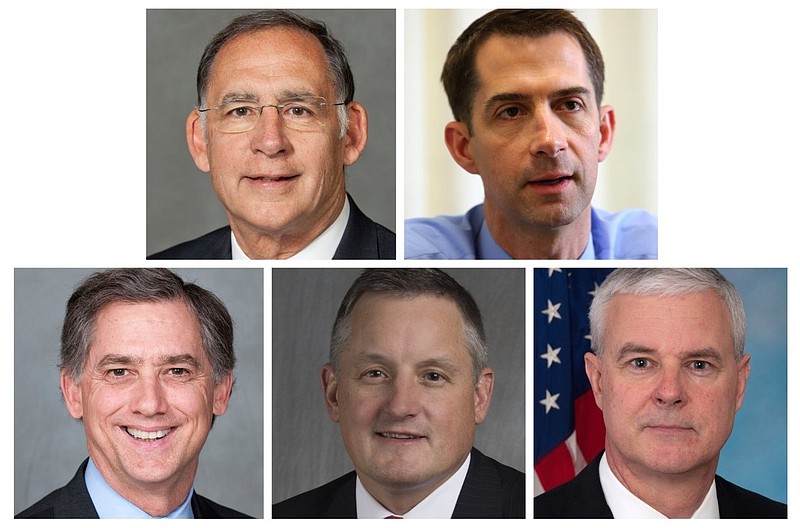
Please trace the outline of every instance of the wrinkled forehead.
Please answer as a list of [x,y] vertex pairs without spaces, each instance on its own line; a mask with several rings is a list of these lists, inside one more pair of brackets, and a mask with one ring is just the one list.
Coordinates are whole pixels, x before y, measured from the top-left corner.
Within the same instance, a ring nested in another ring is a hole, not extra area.
[[294,28],[279,27],[250,31],[232,38],[221,47],[211,68],[206,96],[212,99],[230,90],[247,90],[255,93],[264,92],[262,96],[272,95],[273,91],[282,87],[289,90],[312,89],[320,95],[327,96],[333,91],[333,82],[325,51],[316,37],[307,32]]

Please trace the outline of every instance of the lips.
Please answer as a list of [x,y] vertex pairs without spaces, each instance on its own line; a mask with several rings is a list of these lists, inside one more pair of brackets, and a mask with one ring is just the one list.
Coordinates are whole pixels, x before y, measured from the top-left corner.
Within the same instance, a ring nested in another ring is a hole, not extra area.
[[296,178],[300,175],[294,174],[288,174],[286,175],[259,175],[245,176],[245,178],[252,181],[261,182],[273,182],[288,181]]
[[419,439],[424,438],[424,436],[403,432],[378,432],[377,434],[382,437],[387,439],[408,440],[415,440]]

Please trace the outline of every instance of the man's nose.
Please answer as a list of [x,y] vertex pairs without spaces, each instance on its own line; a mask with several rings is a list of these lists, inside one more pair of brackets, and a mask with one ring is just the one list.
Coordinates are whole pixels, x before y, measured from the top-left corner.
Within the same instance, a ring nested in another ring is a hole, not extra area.
[[131,391],[130,405],[133,412],[147,416],[152,416],[166,413],[168,406],[165,388],[157,376],[142,376],[136,382]]
[[680,366],[664,366],[659,374],[654,388],[653,397],[656,404],[660,406],[666,406],[681,405],[685,403],[686,397],[684,385],[683,373]]
[[419,384],[409,376],[405,377],[401,376],[393,379],[389,387],[384,407],[386,412],[394,418],[403,418],[415,416],[420,412],[421,404],[421,388]]
[[254,128],[250,131],[251,149],[255,152],[261,152],[270,157],[274,157],[282,153],[286,153],[291,147],[287,133],[287,128],[280,114],[280,109],[273,106],[264,106]]
[[530,125],[531,143],[530,150],[532,155],[546,157],[555,157],[567,148],[567,144],[564,124],[555,112],[547,107],[535,109]]

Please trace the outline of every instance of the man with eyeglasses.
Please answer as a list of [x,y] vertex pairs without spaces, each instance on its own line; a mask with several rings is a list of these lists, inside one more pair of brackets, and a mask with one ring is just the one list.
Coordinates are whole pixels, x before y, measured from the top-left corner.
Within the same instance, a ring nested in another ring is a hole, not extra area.
[[189,150],[199,170],[210,173],[213,188],[225,209],[230,225],[148,257],[161,259],[395,259],[395,234],[365,216],[346,191],[344,168],[357,162],[367,142],[367,114],[364,106],[353,100],[354,80],[341,43],[332,36],[324,24],[288,11],[260,11],[236,18],[207,44],[197,74],[198,105],[187,118],[186,133]]
[[655,217],[646,211],[630,209],[612,214],[591,206],[599,164],[610,154],[615,128],[615,115],[612,107],[602,104],[604,67],[599,47],[580,21],[567,10],[494,10],[475,21],[461,34],[448,53],[441,77],[455,120],[445,125],[445,142],[453,159],[466,171],[481,176],[485,200],[461,216],[409,219],[405,226],[405,259],[657,259],[657,225]]

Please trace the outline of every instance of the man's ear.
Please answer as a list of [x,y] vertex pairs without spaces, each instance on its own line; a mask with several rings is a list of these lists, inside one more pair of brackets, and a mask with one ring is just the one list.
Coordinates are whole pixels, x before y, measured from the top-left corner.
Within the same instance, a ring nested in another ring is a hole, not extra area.
[[481,373],[475,388],[475,423],[479,424],[483,422],[488,414],[493,390],[494,374],[493,369],[486,367]]
[[614,109],[610,106],[602,106],[600,109],[600,134],[601,132],[600,143],[598,149],[598,161],[602,162],[606,159],[610,152],[612,147],[616,123]]
[[201,122],[201,117],[200,113],[197,109],[193,109],[187,119],[185,132],[189,151],[196,165],[202,172],[210,172],[210,166],[208,158],[206,139]]
[[348,115],[348,123],[345,138],[344,153],[343,160],[345,166],[349,166],[355,163],[359,158],[364,149],[367,142],[368,132],[368,119],[366,109],[360,104],[356,102],[351,102],[346,107]]
[[321,374],[321,379],[325,404],[328,413],[331,420],[337,423],[339,422],[338,386],[338,384],[331,363],[326,363],[323,367]]
[[451,155],[458,165],[467,171],[473,174],[478,174],[471,152],[470,145],[470,135],[467,124],[459,121],[454,121],[449,123],[445,127],[445,143]]
[[61,391],[68,410],[71,416],[77,420],[83,419],[82,398],[80,383],[75,381],[67,372],[66,369],[62,369],[60,380]]
[[597,407],[602,411],[603,407],[602,402],[602,386],[600,362],[600,358],[593,352],[587,352],[584,356],[586,373],[591,385]]
[[233,385],[233,373],[229,371],[221,380],[215,384],[213,394],[213,414],[216,416],[220,416],[225,413],[229,404],[231,394]]

